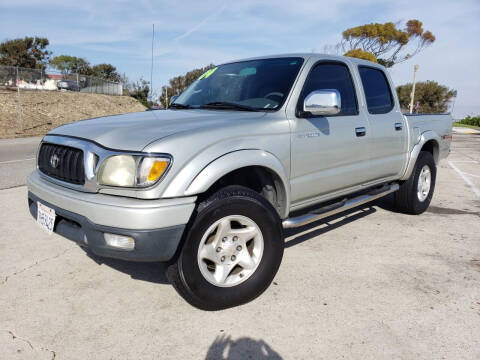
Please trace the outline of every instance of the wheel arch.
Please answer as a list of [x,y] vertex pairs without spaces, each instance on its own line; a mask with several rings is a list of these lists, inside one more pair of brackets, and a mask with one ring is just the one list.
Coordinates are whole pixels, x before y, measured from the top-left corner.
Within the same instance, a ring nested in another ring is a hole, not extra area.
[[416,162],[421,151],[426,151],[431,153],[433,157],[436,165],[438,164],[439,158],[439,150],[440,138],[436,132],[432,131],[427,131],[420,134],[418,142],[414,146],[410,154],[409,160],[404,174],[400,180],[405,180],[409,178],[414,168]]
[[233,185],[242,185],[259,192],[260,187],[271,186],[276,194],[276,204],[272,204],[275,208],[282,219],[288,216],[290,202],[287,172],[280,160],[270,153],[262,150],[240,150],[226,154],[210,163],[195,176],[185,191],[184,195],[188,196],[202,194],[208,194],[216,190],[222,186]]
[[434,159],[436,165],[437,163],[438,165],[439,148],[439,144],[436,139],[430,139],[424,143],[420,151],[426,151],[431,153]]

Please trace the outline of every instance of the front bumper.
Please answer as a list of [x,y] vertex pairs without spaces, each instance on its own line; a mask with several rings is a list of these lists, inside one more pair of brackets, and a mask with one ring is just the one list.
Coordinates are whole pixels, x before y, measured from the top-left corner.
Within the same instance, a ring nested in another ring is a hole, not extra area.
[[[195,197],[171,199],[151,200],[145,200],[98,194],[84,193],[62,187],[52,183],[42,178],[37,170],[28,177],[28,203],[31,214],[36,218],[38,201],[54,209],[57,216],[55,221],[54,232],[90,249],[94,253],[100,256],[136,261],[169,261],[175,253],[181,240],[186,224],[189,220],[195,206]],[[130,251],[113,248],[107,245],[104,239],[104,233],[108,233],[129,236],[135,239],[135,248]]]

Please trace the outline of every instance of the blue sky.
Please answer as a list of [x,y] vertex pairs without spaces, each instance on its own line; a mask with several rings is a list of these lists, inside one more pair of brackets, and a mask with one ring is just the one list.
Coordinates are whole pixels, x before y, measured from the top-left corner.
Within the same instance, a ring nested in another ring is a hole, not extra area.
[[411,81],[414,64],[419,64],[418,80],[434,80],[457,90],[458,96],[455,103],[454,116],[459,117],[469,114],[480,114],[480,0],[379,1],[375,0],[337,1],[246,0],[228,1],[213,0],[193,1],[151,1],[145,0],[129,1],[79,0],[75,1],[57,0],[20,0],[12,1],[0,0],[0,40],[26,36],[43,36],[49,38],[54,55],[67,54],[87,58],[92,64],[105,62],[114,64],[119,71],[134,80],[142,76],[150,80],[151,42],[152,23],[156,24],[153,87],[158,91],[171,77],[185,73],[193,68],[251,56],[290,52],[325,52],[325,46],[336,44],[340,39],[341,32],[346,28],[370,22],[403,21],[414,18],[423,21],[425,28],[431,30],[437,38],[435,44],[416,57],[392,68],[390,72],[397,85]]

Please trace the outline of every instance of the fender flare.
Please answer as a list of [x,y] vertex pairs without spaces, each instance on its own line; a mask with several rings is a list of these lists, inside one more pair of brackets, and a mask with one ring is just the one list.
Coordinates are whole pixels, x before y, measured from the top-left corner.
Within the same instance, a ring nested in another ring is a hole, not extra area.
[[435,163],[438,163],[438,148],[441,140],[439,135],[435,132],[431,130],[428,130],[419,135],[417,139],[413,139],[413,141],[417,141],[410,153],[409,159],[404,173],[400,180],[407,180],[410,176],[413,171],[416,162],[422,148],[428,141],[432,140],[436,143],[437,149],[437,155],[434,151],[434,157]]
[[263,150],[252,149],[250,150],[239,150],[228,153],[214,160],[205,167],[195,176],[187,187],[183,195],[190,196],[202,193],[206,191],[218,180],[225,175],[235,170],[246,167],[253,166],[260,166],[268,169],[276,175],[280,181],[283,189],[285,200],[282,213],[278,215],[283,218],[287,216],[290,206],[290,189],[287,172],[279,159],[272,154]]

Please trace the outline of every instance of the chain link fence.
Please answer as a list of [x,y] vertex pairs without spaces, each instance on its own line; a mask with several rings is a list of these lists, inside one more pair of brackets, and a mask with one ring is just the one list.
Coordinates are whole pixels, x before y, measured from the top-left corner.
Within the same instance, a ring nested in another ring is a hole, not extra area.
[[17,88],[21,90],[52,90],[75,91],[86,93],[93,93],[118,96],[123,94],[123,84],[95,77],[78,74],[63,74],[54,71],[5,66],[0,66],[0,87],[5,88]]
[[[0,138],[6,136],[19,136],[37,131],[40,127],[45,130],[60,116],[56,110],[61,108],[68,109],[70,97],[59,97],[59,92],[65,92],[73,95],[73,92],[80,94],[85,93],[118,96],[123,95],[123,84],[106,80],[100,78],[78,74],[64,74],[55,71],[6,66],[0,66]],[[94,100],[87,96],[84,97],[80,95],[76,103],[84,103],[86,108],[90,102]],[[35,104],[32,104],[33,98],[37,99]]]

